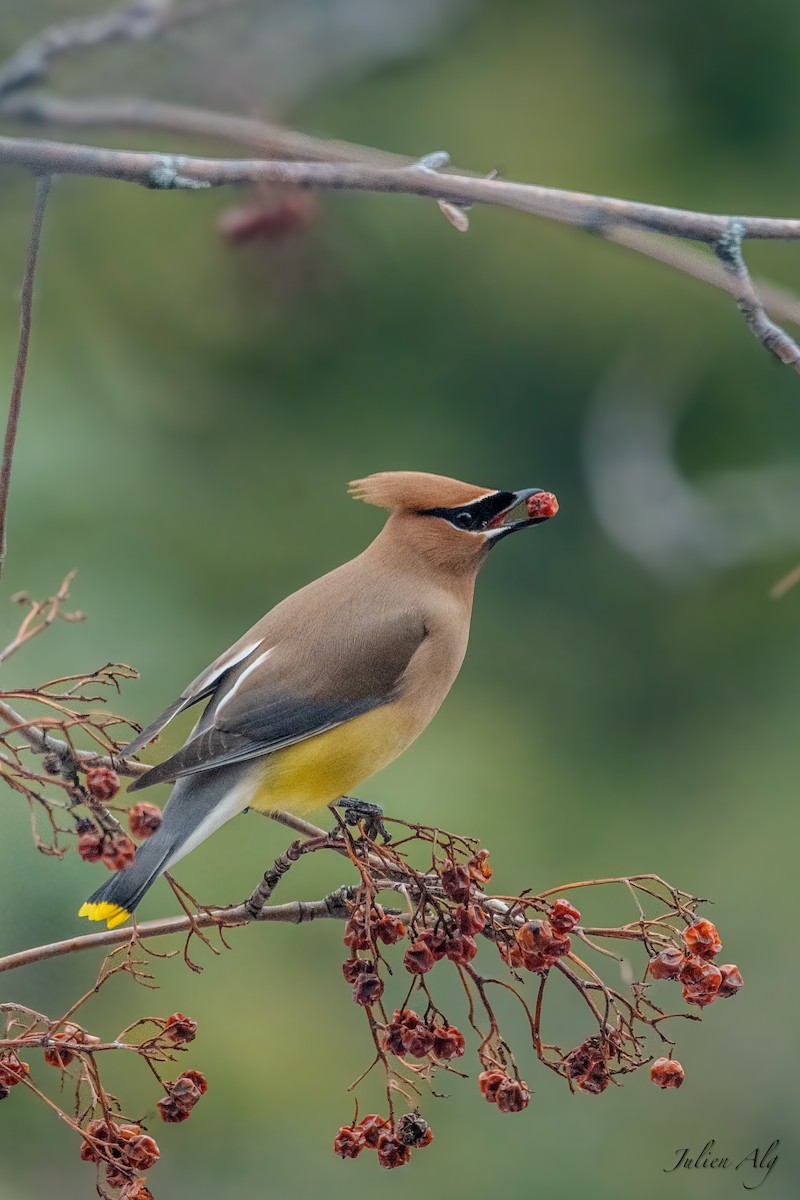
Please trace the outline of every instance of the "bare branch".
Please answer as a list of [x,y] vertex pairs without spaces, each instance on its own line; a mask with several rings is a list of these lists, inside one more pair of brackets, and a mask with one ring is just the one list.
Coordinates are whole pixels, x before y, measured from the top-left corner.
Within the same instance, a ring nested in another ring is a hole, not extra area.
[[226,928],[246,925],[256,921],[298,924],[317,919],[348,919],[349,908],[346,902],[348,888],[340,888],[322,899],[308,902],[298,901],[263,908],[257,915],[253,915],[244,903],[230,908],[210,908],[196,914],[138,923],[134,928],[117,928],[84,935],[36,947],[0,958],[0,973],[83,950],[101,948],[176,933],[189,933],[195,928],[221,927]]
[[7,550],[7,512],[13,457],[19,420],[30,339],[34,281],[44,214],[51,183],[50,175],[41,175],[37,181],[32,225],[21,294],[21,312],[19,341],[0,471],[0,576],[4,566]]
[[800,374],[800,348],[790,336],[769,318],[765,306],[752,281],[742,253],[742,241],[746,234],[746,227],[739,220],[732,220],[728,228],[715,243],[715,251],[727,271],[738,307],[752,333],[767,349],[785,365],[792,365]]

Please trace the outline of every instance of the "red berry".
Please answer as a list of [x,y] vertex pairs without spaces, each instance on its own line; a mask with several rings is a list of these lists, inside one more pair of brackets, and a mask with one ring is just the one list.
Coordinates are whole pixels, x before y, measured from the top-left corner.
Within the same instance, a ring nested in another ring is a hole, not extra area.
[[541,919],[535,919],[520,925],[515,934],[518,943],[523,953],[535,953],[547,955],[553,942],[553,931],[549,921]]
[[78,840],[78,853],[83,860],[90,863],[100,861],[103,856],[105,844],[105,836],[101,831],[93,830],[81,833]]
[[437,1059],[444,1061],[463,1056],[465,1049],[465,1037],[455,1026],[434,1026],[433,1035],[434,1039],[433,1046],[433,1053]]
[[370,1148],[376,1148],[380,1137],[390,1130],[390,1124],[388,1120],[376,1114],[369,1114],[360,1120],[355,1128],[361,1131],[365,1140],[365,1145]]
[[[72,1050],[59,1048],[58,1046],[52,1046],[45,1049],[43,1057],[46,1063],[59,1069],[63,1069],[70,1065],[75,1056]],[[73,1034],[69,1032],[63,1031],[54,1034],[52,1038],[53,1042],[72,1041],[76,1040]]]
[[500,1112],[507,1113],[523,1111],[529,1104],[531,1094],[527,1084],[519,1080],[513,1080],[509,1078],[500,1084],[496,1093],[496,1102]]
[[188,1044],[195,1039],[197,1031],[197,1022],[179,1013],[174,1013],[167,1019],[164,1029],[164,1035],[175,1045]]
[[547,492],[538,492],[528,497],[526,504],[527,511],[530,518],[535,519],[545,519],[553,517],[559,510],[559,504],[554,494]]
[[155,804],[148,802],[139,802],[130,809],[128,813],[129,828],[134,837],[145,839],[153,835],[161,826],[163,818],[161,809]]
[[0,1058],[0,1086],[7,1088],[12,1087],[20,1083],[23,1079],[29,1075],[30,1069],[28,1063],[21,1061],[13,1054],[6,1058]]
[[390,1169],[402,1166],[408,1163],[410,1159],[410,1147],[401,1143],[397,1138],[388,1133],[382,1135],[379,1139],[377,1148],[379,1164],[383,1167]]
[[455,901],[464,904],[468,902],[473,885],[471,875],[467,867],[460,863],[456,863],[451,860],[441,871],[440,876],[441,884],[445,894]]
[[363,1129],[344,1126],[339,1129],[335,1137],[333,1147],[335,1153],[344,1159],[355,1159],[366,1146]]
[[679,1088],[684,1080],[684,1069],[678,1061],[665,1057],[661,1057],[654,1061],[650,1069],[650,1079],[657,1086],[661,1088]]
[[739,969],[735,964],[723,964],[719,968],[722,977],[718,991],[719,997],[728,997],[736,994],[743,985],[743,978]]
[[685,954],[677,948],[667,948],[655,955],[648,963],[648,971],[654,979],[676,979],[685,961]]
[[721,950],[722,944],[714,924],[705,918],[699,918],[683,932],[683,938],[690,953],[694,954],[702,958],[711,959]]
[[679,977],[683,985],[682,992],[683,997],[687,1002],[703,1006],[710,1004],[716,999],[722,980],[722,975],[719,969],[711,962],[695,956],[690,956],[685,959]]
[[103,803],[110,801],[120,790],[120,781],[116,771],[106,767],[95,767],[87,771],[85,781],[87,789],[94,800]]
[[560,933],[568,933],[579,923],[581,914],[567,899],[559,898],[553,902],[549,914],[549,918],[552,928]]
[[126,834],[116,834],[106,840],[102,855],[102,860],[109,870],[121,870],[131,865],[135,859],[136,846]]

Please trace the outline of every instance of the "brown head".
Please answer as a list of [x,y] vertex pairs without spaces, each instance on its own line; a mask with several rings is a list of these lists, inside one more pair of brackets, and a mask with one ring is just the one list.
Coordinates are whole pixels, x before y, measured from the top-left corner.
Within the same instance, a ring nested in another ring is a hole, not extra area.
[[[512,532],[542,523],[546,516],[529,516],[525,508],[529,498],[542,492],[538,487],[513,492],[491,489],[428,473],[401,471],[378,473],[350,483],[349,490],[353,497],[389,510],[391,516],[378,540],[385,550],[401,554],[407,565],[409,558],[460,575],[474,575],[493,545]],[[521,507],[522,515],[514,516]]]

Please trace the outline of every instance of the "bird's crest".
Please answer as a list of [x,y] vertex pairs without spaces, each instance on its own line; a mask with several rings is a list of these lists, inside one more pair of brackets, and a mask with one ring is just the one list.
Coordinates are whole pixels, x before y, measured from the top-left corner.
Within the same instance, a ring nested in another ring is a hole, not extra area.
[[406,511],[417,512],[439,507],[457,507],[489,494],[494,490],[476,486],[450,478],[428,473],[408,471],[375,473],[363,479],[352,481],[348,486],[350,494],[355,498],[370,504],[396,511]]

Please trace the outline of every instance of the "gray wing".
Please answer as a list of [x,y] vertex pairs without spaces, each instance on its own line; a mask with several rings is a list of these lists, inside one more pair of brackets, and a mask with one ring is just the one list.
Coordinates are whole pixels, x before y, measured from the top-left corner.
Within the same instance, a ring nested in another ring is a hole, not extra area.
[[405,670],[425,637],[425,625],[420,615],[403,612],[374,619],[356,638],[341,628],[320,630],[261,651],[254,651],[236,667],[225,672],[216,682],[210,703],[194,735],[177,753],[130,784],[130,791],[215,768],[252,759],[326,731],[400,697]]

